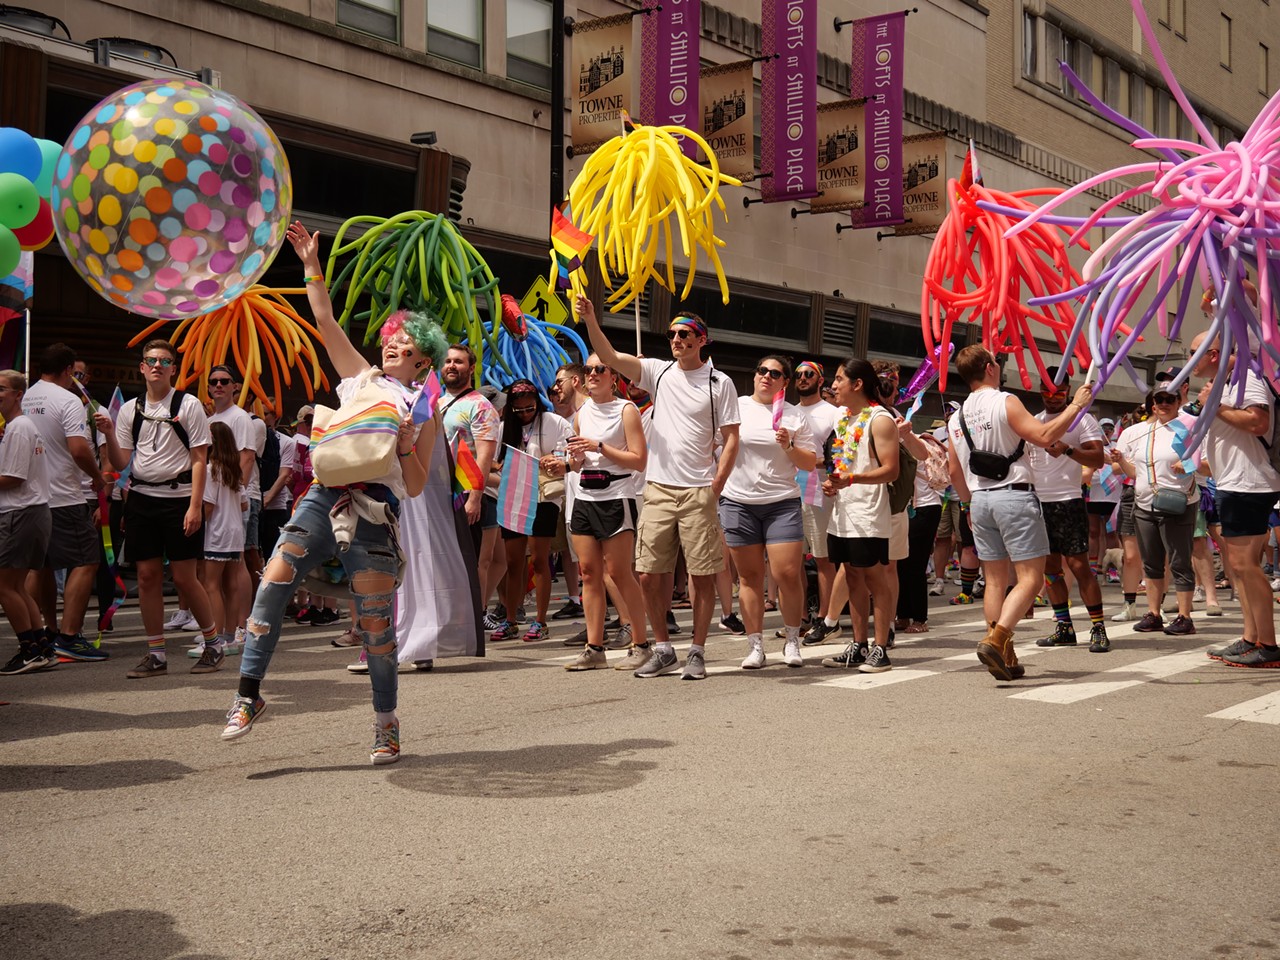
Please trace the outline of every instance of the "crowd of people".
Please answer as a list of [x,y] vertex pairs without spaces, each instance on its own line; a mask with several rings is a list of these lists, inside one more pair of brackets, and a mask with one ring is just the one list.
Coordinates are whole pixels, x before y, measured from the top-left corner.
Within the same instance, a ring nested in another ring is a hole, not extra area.
[[[1184,449],[1209,387],[1192,403],[1188,377],[1177,367],[1162,371],[1143,405],[1116,423],[1087,414],[1093,391],[1050,369],[1035,414],[1002,386],[998,359],[979,344],[959,350],[954,364],[970,393],[929,430],[919,430],[896,410],[898,365],[851,356],[828,375],[820,362],[770,354],[760,358],[744,394],[709,359],[710,332],[696,314],[679,314],[668,325],[669,360],[617,351],[585,297],[574,304],[590,339],[591,355],[557,370],[548,407],[537,384],[517,379],[501,394],[475,388],[476,355],[422,315],[397,313],[382,326],[380,364],[365,361],[338,326],[321,276],[317,236],[294,223],[287,236],[302,262],[309,303],[337,373],[340,404],[371,397],[395,418],[395,456],[347,483],[313,477],[310,405],[299,409],[293,436],[281,431],[270,408],[257,418],[236,404],[240,375],[223,365],[208,372],[209,407],[174,386],[177,351],[164,339],[145,343],[139,368],[146,390],[111,417],[90,399],[85,365],[62,343],[42,351],[37,382],[0,370],[0,604],[19,642],[2,675],[46,669],[61,660],[105,661],[108,649],[85,636],[86,608],[97,586],[100,632],[109,631],[116,583],[97,528],[104,524],[134,570],[147,652],[126,677],[141,680],[169,673],[166,633],[195,629],[191,673],[216,673],[229,655],[241,654],[238,687],[221,736],[231,741],[247,734],[267,705],[260,692],[287,617],[322,626],[339,620],[341,600],[302,589],[316,567],[340,565],[352,623],[333,644],[362,648],[353,670],[369,674],[375,715],[374,764],[398,760],[397,674],[413,645],[396,634],[396,606],[407,560],[402,540],[421,528],[414,506],[440,448],[468,448],[482,481],[456,500],[477,564],[477,618],[493,643],[546,641],[553,621],[585,620],[583,629],[559,640],[579,650],[566,671],[618,668],[644,680],[676,672],[686,681],[706,678],[705,644],[719,604],[719,627],[745,636],[745,670],[768,663],[765,612],[780,612],[781,662],[803,667],[804,649],[841,639],[846,608],[851,637],[823,666],[888,672],[896,634],[929,632],[929,604],[955,568],[960,588],[951,604],[981,603],[988,628],[975,654],[1001,682],[1022,678],[1013,633],[1038,603],[1053,607],[1053,628],[1035,640],[1041,647],[1078,644],[1070,597],[1073,585],[1089,619],[1088,650],[1111,650],[1099,578],[1118,577],[1124,601],[1109,619],[1178,637],[1196,634],[1194,604],[1219,617],[1218,590],[1230,589],[1241,604],[1242,634],[1208,656],[1240,668],[1280,666],[1266,565],[1280,479],[1271,456],[1275,393],[1253,370],[1225,398],[1197,451]],[[502,477],[513,450],[536,459],[539,483],[531,530],[502,527]],[[1196,377],[1212,378],[1236,361],[1202,339],[1192,344]],[[413,415],[416,387],[434,369],[443,391],[426,418]],[[670,639],[679,629],[671,610],[687,603],[693,613],[691,641],[681,661]],[[551,613],[553,572],[563,575],[569,600]],[[165,620],[165,575],[178,593],[178,611]],[[532,620],[524,614],[532,580]]]

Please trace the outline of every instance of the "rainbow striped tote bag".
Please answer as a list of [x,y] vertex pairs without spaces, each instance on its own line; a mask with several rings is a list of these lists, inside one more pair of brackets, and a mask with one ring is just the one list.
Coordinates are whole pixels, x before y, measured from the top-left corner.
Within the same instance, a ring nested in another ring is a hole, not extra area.
[[391,395],[376,383],[383,373],[375,366],[360,376],[355,393],[336,410],[317,404],[315,408],[310,448],[314,476],[325,487],[336,487],[378,480],[391,473],[397,463],[396,448],[401,412]]

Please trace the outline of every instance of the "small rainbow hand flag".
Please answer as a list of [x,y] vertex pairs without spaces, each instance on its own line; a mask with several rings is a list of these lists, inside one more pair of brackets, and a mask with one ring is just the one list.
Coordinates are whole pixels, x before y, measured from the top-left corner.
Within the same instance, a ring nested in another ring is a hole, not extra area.
[[435,370],[431,369],[424,381],[414,400],[411,412],[414,425],[428,422],[434,415],[438,401],[442,393],[442,388]]
[[470,448],[460,434],[457,439],[455,451],[455,486],[458,490],[468,492],[480,489],[484,486],[484,478]]

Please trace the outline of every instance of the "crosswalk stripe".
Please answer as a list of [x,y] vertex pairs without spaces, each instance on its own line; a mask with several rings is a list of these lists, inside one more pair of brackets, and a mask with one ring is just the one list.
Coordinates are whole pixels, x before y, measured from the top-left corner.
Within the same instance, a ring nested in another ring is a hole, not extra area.
[[1207,715],[1208,718],[1245,721],[1280,725],[1280,690]]
[[[1164,679],[1205,665],[1210,662],[1205,656],[1204,648],[1191,651],[1186,651],[1118,667],[1095,675],[1090,679],[1058,683],[1013,694],[1009,698],[1031,700],[1049,703],[1070,704],[1141,684],[1154,679]],[[1140,674],[1143,678],[1120,680],[1100,679],[1119,674]]]

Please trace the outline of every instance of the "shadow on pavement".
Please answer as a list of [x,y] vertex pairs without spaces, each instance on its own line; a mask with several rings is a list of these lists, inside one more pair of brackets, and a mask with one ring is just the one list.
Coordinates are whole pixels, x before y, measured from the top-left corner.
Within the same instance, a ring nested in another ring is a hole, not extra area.
[[52,903],[0,904],[0,941],[5,956],[30,958],[34,960],[79,960],[90,957],[100,960],[220,960],[211,954],[185,952],[196,945],[176,930],[176,922],[170,914],[154,910],[120,910],[94,914],[82,913],[64,904]]
[[21,792],[51,788],[58,788],[69,791],[89,791],[176,781],[195,770],[180,763],[170,760],[122,760],[80,765],[0,765],[0,792]]
[[[604,744],[575,743],[526,747],[507,751],[480,751],[422,756],[407,754],[389,771],[388,782],[407,789],[449,796],[514,798],[523,799],[586,795],[627,789],[641,782],[645,773],[657,766],[656,762],[628,759],[628,755],[638,751],[673,747],[672,740],[630,739]],[[368,764],[321,767],[290,767],[250,774],[248,780],[263,780],[298,774],[312,775],[327,772],[369,771]]]

